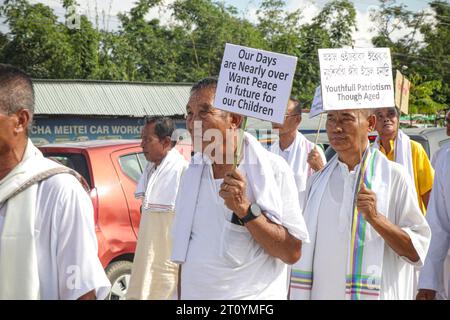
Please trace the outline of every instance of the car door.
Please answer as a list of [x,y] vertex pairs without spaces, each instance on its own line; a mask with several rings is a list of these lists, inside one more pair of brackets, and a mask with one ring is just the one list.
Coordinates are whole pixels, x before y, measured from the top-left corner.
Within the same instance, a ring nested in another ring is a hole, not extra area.
[[138,181],[143,171],[144,167],[139,158],[142,153],[142,148],[138,147],[133,147],[119,150],[112,153],[111,154],[112,161],[118,176],[128,205],[130,221],[135,236],[137,237],[139,228],[141,200],[135,198],[135,193]]

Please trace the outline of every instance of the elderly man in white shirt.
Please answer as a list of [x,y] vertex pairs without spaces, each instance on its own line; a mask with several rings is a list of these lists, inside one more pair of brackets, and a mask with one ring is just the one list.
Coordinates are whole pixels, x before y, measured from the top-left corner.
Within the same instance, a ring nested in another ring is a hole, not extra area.
[[175,296],[178,272],[178,268],[176,264],[170,261],[172,242],[170,231],[173,222],[175,201],[181,177],[188,164],[179,151],[174,148],[176,142],[171,138],[176,128],[174,121],[167,117],[156,116],[147,118],[143,129],[141,146],[148,163],[139,181],[135,195],[138,198],[142,199],[142,207],[138,238],[129,287],[127,293],[127,299],[153,300],[170,299]]
[[328,112],[326,128],[330,143],[337,153],[333,159],[319,172],[312,176],[307,187],[307,201],[304,214],[310,235],[311,243],[303,245],[303,257],[293,268],[293,285],[291,289],[291,299],[349,299],[353,300],[368,299],[413,299],[414,267],[423,265],[431,236],[430,229],[417,204],[411,178],[400,165],[390,161],[375,148],[370,148],[367,135],[374,129],[376,119],[370,110],[341,110]]
[[308,241],[308,235],[298,202],[295,182],[290,169],[282,159],[264,149],[258,141],[248,134],[244,135],[242,157],[237,168],[233,168],[233,159],[236,152],[237,133],[242,119],[239,115],[224,112],[212,107],[218,80],[209,78],[201,81],[192,88],[187,108],[187,127],[193,136],[196,153],[182,178],[176,205],[175,221],[173,230],[174,240],[172,260],[180,264],[179,295],[181,299],[286,299],[288,290],[287,281],[287,265],[295,262],[300,258],[302,242]]
[[432,236],[429,250],[426,258],[424,267],[421,271],[418,286],[419,290],[416,299],[421,300],[442,299],[449,299],[450,275],[450,269],[448,252],[450,252],[450,148],[443,147],[435,161],[435,178],[428,208],[426,218],[430,225]]
[[270,151],[282,157],[289,165],[293,172],[299,194],[300,207],[303,209],[305,192],[307,180],[311,175],[317,171],[321,170],[326,163],[326,159],[323,151],[321,147],[315,145],[303,136],[298,130],[302,120],[302,109],[299,101],[294,97],[290,97],[288,104],[284,121],[282,125],[274,123],[272,125],[273,129],[278,130],[279,139],[271,146]]
[[76,177],[77,173],[44,157],[28,138],[29,126],[32,121],[34,106],[34,92],[30,78],[24,73],[13,66],[0,64],[0,161],[1,165],[0,170],[0,299],[104,299],[109,291],[110,285],[97,255],[97,241],[95,233],[93,208],[91,200]]

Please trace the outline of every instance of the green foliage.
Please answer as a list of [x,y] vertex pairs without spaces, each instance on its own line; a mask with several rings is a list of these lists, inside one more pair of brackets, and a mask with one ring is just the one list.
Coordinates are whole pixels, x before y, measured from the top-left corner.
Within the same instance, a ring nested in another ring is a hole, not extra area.
[[348,0],[333,0],[325,5],[321,12],[314,20],[318,25],[328,31],[330,38],[330,48],[339,48],[345,45],[349,46],[353,45],[352,32],[357,30],[356,23],[356,12],[352,3]]
[[[162,24],[158,19],[148,20],[148,14],[151,9],[163,4],[162,0],[137,0],[130,12],[119,14],[120,27],[113,30],[102,30],[85,16],[80,17],[78,28],[71,28],[46,5],[25,0],[4,0],[0,6],[0,19],[6,21],[9,28],[7,32],[0,34],[0,61],[17,65],[36,78],[75,79],[92,79],[165,82],[194,82],[203,77],[218,75],[224,47],[226,42],[297,56],[298,60],[292,93],[297,96],[308,106],[320,81],[317,49],[322,48],[336,48],[353,45],[352,35],[356,28],[356,12],[351,0],[333,0],[326,3],[316,17],[302,24],[302,11],[286,12],[284,0],[263,0],[257,11],[257,22],[251,22],[245,17],[240,16],[236,8],[225,5],[223,1],[207,0],[175,0],[168,9],[172,10],[172,23]],[[377,27],[377,34],[372,40],[375,46],[391,48],[394,68],[404,71],[401,66],[408,66],[406,74],[412,81],[410,108],[413,112],[433,113],[449,106],[450,26],[450,11],[448,2],[435,0],[429,4],[435,14],[432,20],[423,12],[415,13],[393,0],[380,0],[380,11],[373,13],[372,18]],[[68,18],[72,8],[77,5],[76,0],[60,0]],[[399,39],[394,39],[395,32],[407,26],[411,31]]]
[[410,113],[434,114],[438,111],[444,109],[445,105],[441,103],[437,102],[432,98],[434,93],[442,90],[442,82],[438,80],[424,81],[422,77],[416,74],[411,78],[410,97]]
[[[393,67],[400,70],[411,80],[410,103],[409,109],[411,113],[418,113],[435,114],[450,107],[450,91],[449,87],[450,73],[450,18],[450,6],[448,2],[442,1],[433,1],[429,4],[433,12],[431,15],[425,12],[410,12],[403,4],[397,4],[396,0],[380,0],[380,10],[373,13],[372,18],[378,27],[377,34],[372,40],[373,44],[378,47],[390,47],[393,58]],[[409,27],[409,32],[398,39],[394,39],[394,33]],[[421,35],[424,40],[419,40]]]

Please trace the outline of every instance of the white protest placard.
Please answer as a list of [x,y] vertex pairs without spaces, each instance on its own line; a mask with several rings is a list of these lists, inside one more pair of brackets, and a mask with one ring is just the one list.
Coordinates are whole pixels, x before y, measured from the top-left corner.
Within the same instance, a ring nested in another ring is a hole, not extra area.
[[314,97],[312,102],[309,114],[309,118],[312,118],[324,112],[323,107],[322,97],[321,86],[318,86],[315,91]]
[[297,61],[296,57],[240,46],[230,44],[226,43],[225,49],[220,71],[214,104],[214,107],[227,111],[263,120],[274,122],[282,124],[290,95]]
[[394,107],[394,88],[392,72],[391,56],[389,48],[363,48],[361,49],[319,49],[319,56],[321,79],[323,106],[324,110],[333,110],[388,107]]

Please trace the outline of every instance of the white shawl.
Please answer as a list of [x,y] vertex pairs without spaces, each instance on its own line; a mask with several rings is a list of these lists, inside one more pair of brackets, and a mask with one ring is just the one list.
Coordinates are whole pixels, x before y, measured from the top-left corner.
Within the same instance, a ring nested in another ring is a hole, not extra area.
[[[243,159],[240,165],[247,176],[248,187],[252,189],[256,202],[272,221],[280,225],[283,220],[282,215],[282,202],[271,164],[265,157],[267,152],[255,138],[246,132],[244,135]],[[199,191],[203,169],[206,162],[211,161],[201,154],[197,153],[193,158],[189,167],[184,174],[181,181],[175,208],[176,212],[172,234],[174,241],[173,245],[172,260],[177,263],[184,263],[188,249]]]
[[143,209],[146,210],[159,212],[164,211],[174,211],[175,202],[181,174],[188,165],[188,163],[180,153],[174,147],[168,153],[156,169],[154,163],[148,163],[138,183],[135,194],[136,198],[143,198]]
[[[302,192],[306,189],[306,185],[308,177],[312,175],[314,172],[307,162],[308,156],[311,151],[315,145],[308,140],[298,131],[296,137],[292,144],[292,148],[289,153],[289,158],[287,161],[294,173],[294,176],[298,190]],[[279,141],[276,141],[271,148],[271,152],[280,155],[282,152],[279,145]]]
[[[384,241],[370,225],[354,210],[352,215],[351,226],[337,226],[341,231],[352,230],[352,234],[348,249],[347,275],[346,282],[346,299],[379,299],[384,249]],[[302,258],[292,267],[291,294],[291,299],[310,300],[314,279],[313,270],[318,218],[321,203],[328,200],[322,198],[331,175],[338,163],[337,154],[327,165],[324,169],[313,176],[308,183],[308,189],[307,202],[304,214],[310,236],[311,242],[302,246]],[[365,176],[364,180],[367,186],[377,194],[377,208],[379,212],[384,214],[389,212],[388,201],[382,201],[389,198],[386,182],[390,180],[390,171],[388,167],[386,158],[377,150],[368,148],[365,153],[364,158]],[[360,181],[360,177],[356,181],[353,189],[356,196]],[[346,223],[347,219],[339,219],[340,223]],[[360,167],[356,175],[360,176]]]
[[0,205],[7,205],[5,218],[0,240],[0,299],[40,299],[40,288],[38,270],[38,263],[35,244],[35,225],[37,194],[38,182],[58,173],[74,173],[71,169],[62,166],[51,160],[44,158],[41,152],[29,140],[22,160],[9,174],[0,181]]
[[[408,174],[414,182],[414,171],[412,159],[411,142],[409,136],[404,133],[400,130],[398,130],[397,137],[394,142],[394,161],[402,165],[406,168]],[[380,149],[381,144],[379,135],[373,144],[373,148]]]

